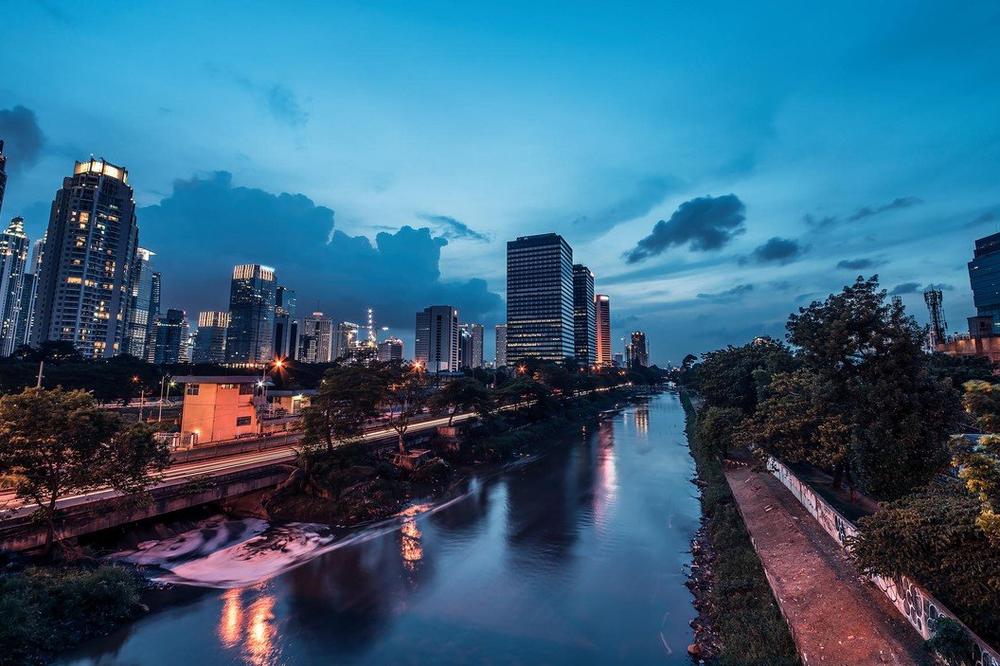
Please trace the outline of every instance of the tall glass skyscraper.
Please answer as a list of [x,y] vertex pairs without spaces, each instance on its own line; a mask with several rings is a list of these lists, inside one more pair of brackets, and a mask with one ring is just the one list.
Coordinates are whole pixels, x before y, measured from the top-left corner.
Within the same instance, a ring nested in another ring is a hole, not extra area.
[[459,352],[460,334],[458,322],[458,311],[450,306],[431,306],[416,314],[414,350],[414,360],[422,364],[429,373],[452,372],[459,370]]
[[514,364],[528,358],[558,361],[575,355],[573,295],[573,256],[571,247],[559,234],[549,234],[521,237],[507,243],[507,363]]
[[459,325],[460,333],[460,359],[459,363],[461,368],[481,368],[483,365],[483,348],[484,328],[481,324],[473,323],[465,323]]
[[299,337],[295,291],[279,285],[276,289],[274,324],[274,357],[296,359],[298,352],[298,341]]
[[973,296],[974,304],[980,317],[988,316],[993,318],[993,335],[1000,335],[1000,232],[975,241],[974,258],[968,264],[968,269]]
[[595,349],[595,360],[597,365],[607,367],[612,365],[612,350],[610,316],[610,298],[606,295],[600,294],[595,297],[595,326],[596,330]]
[[22,288],[21,309],[18,319],[15,349],[22,344],[28,345],[32,344],[32,333],[35,316],[35,307],[38,284],[38,279],[44,254],[45,236],[36,241],[33,246],[31,261],[31,272],[24,275],[24,283]]
[[649,358],[647,341],[645,333],[641,331],[632,331],[630,339],[630,343],[628,347],[629,353],[629,366],[633,367],[637,366],[644,367],[649,367]]
[[230,316],[226,345],[226,362],[237,364],[256,364],[269,362],[273,356],[273,332],[276,289],[274,268],[256,264],[245,264],[234,267],[231,289],[229,312]]
[[321,312],[314,312],[303,319],[300,339],[299,360],[306,363],[327,363],[334,359],[333,354],[334,340],[332,319],[326,316]]
[[2,212],[2,207],[7,179],[6,170],[6,157],[3,152],[4,148],[4,141],[0,138],[0,212]]
[[507,366],[507,357],[506,353],[507,341],[507,328],[506,324],[497,324],[495,327],[495,367],[499,368]]
[[24,231],[23,218],[15,217],[0,235],[0,356],[9,356],[20,343],[17,337],[18,323],[21,317],[24,278],[28,255],[28,238]]
[[221,364],[225,362],[226,339],[230,318],[229,312],[213,311],[201,311],[198,316],[198,328],[195,336],[194,349],[192,359],[194,363],[215,364]]
[[159,312],[152,309],[153,299],[153,274],[150,258],[156,254],[144,248],[138,247],[133,265],[130,289],[130,304],[127,334],[127,344],[124,351],[132,356],[142,359],[148,358],[151,352],[149,348],[151,341],[155,320]]
[[153,340],[154,355],[153,362],[157,364],[174,364],[189,360],[185,354],[188,337],[189,325],[185,311],[178,309],[168,309],[165,314],[156,318]]
[[65,179],[52,204],[41,271],[38,280],[33,338],[36,344],[48,340],[70,341],[85,358],[107,358],[124,351],[131,291],[132,266],[136,255],[138,232],[132,188],[128,184],[128,170],[100,159],[75,163],[73,175]]
[[573,269],[574,333],[575,356],[578,363],[587,366],[593,365],[595,361],[596,329],[595,317],[596,313],[594,297],[594,274],[585,265],[575,264]]

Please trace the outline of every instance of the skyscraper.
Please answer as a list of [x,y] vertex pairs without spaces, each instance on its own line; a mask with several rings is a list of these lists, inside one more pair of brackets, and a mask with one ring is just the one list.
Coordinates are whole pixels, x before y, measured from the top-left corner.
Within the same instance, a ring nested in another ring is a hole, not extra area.
[[628,347],[630,353],[629,362],[630,367],[649,367],[649,359],[647,341],[645,333],[641,331],[633,331],[631,334],[630,343]]
[[513,364],[532,357],[553,361],[559,361],[574,355],[573,276],[572,248],[559,234],[549,234],[521,237],[507,243],[507,362]]
[[484,328],[481,324],[473,323],[460,324],[460,367],[465,368],[481,368],[483,365],[483,344]]
[[36,343],[48,340],[70,341],[86,358],[110,357],[124,350],[131,289],[132,265],[135,258],[138,234],[132,188],[128,184],[128,171],[103,160],[93,159],[75,163],[73,175],[65,179],[52,204],[41,271],[38,278],[33,339]]
[[23,344],[30,345],[32,341],[32,334],[35,316],[35,307],[39,275],[43,258],[45,237],[34,242],[31,261],[32,272],[25,274],[22,290],[21,309],[18,319],[15,348]]
[[322,312],[315,312],[303,319],[300,339],[299,360],[306,363],[327,363],[333,360],[332,354],[333,346],[333,321],[328,317],[324,316]]
[[6,170],[6,157],[3,152],[4,148],[4,141],[0,138],[0,212],[2,212],[2,207],[7,179]]
[[993,317],[993,335],[1000,334],[1000,232],[975,240],[974,259],[968,263],[968,269],[974,304],[980,317]]
[[593,365],[595,361],[596,327],[595,318],[594,283],[594,274],[585,265],[577,264],[573,266],[574,343],[577,363],[587,366]]
[[172,364],[186,361],[186,347],[188,343],[189,331],[189,324],[184,310],[170,308],[164,314],[156,317],[153,340],[154,349],[153,362],[157,364]]
[[609,296],[600,294],[595,297],[595,326],[596,330],[595,347],[595,361],[597,365],[606,367],[612,365],[612,350]]
[[147,359],[151,353],[149,349],[156,317],[159,313],[152,311],[153,287],[153,273],[150,261],[154,253],[139,246],[133,264],[130,288],[130,303],[127,332],[127,343],[124,352],[141,359]]
[[221,364],[225,362],[225,351],[227,334],[230,318],[229,312],[213,311],[204,311],[199,313],[198,320],[198,328],[196,333],[192,358],[194,363]]
[[390,337],[378,344],[378,360],[382,362],[387,362],[391,361],[402,360],[403,356],[403,342],[398,338],[394,337]]
[[506,324],[497,324],[495,327],[495,366],[498,368],[505,367],[507,363],[506,346],[507,348],[507,328]]
[[360,327],[357,323],[349,322],[344,322],[338,323],[335,335],[334,348],[332,354],[334,360],[347,358],[351,356],[358,344],[358,339]]
[[18,323],[21,315],[24,280],[28,251],[28,238],[24,231],[22,217],[14,217],[0,237],[0,356],[9,356],[20,343],[17,338]]
[[276,289],[274,324],[274,357],[297,359],[299,337],[295,291],[279,285]]
[[416,314],[415,341],[415,360],[423,365],[427,372],[436,374],[442,372],[453,372],[459,370],[459,337],[458,312],[454,307],[446,306],[431,306]]
[[257,364],[269,362],[273,355],[273,331],[275,308],[275,274],[273,268],[257,264],[243,264],[235,266],[232,279],[229,310],[230,318],[226,344],[226,362],[234,364]]

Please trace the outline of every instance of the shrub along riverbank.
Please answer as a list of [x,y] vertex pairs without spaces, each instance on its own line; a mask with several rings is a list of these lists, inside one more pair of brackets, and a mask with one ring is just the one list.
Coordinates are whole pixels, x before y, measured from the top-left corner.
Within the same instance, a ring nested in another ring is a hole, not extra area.
[[35,566],[0,574],[0,664],[25,664],[46,663],[56,654],[94,637],[106,634],[143,613],[146,609],[139,600],[146,585],[144,579],[132,569],[107,565],[92,567],[69,565],[52,565],[43,567]]
[[682,390],[680,398],[686,414],[686,429],[691,452],[695,460],[701,488],[702,527],[693,545],[695,558],[691,584],[699,614],[698,625],[703,630],[696,636],[700,656],[713,663],[738,665],[749,664],[791,665],[800,663],[792,638],[772,594],[723,472],[717,449],[699,440],[696,427],[698,415],[688,394]]

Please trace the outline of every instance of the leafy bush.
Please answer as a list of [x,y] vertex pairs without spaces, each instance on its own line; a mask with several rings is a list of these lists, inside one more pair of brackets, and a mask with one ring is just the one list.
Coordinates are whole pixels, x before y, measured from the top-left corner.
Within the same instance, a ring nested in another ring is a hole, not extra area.
[[948,618],[943,617],[938,619],[933,637],[927,643],[928,647],[939,654],[949,666],[972,666],[975,662],[974,643],[960,623]]

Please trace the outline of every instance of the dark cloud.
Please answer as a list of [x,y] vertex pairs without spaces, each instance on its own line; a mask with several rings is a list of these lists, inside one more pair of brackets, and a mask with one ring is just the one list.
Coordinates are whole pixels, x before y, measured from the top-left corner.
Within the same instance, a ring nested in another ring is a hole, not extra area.
[[293,91],[279,83],[260,82],[227,68],[221,67],[213,63],[206,63],[204,67],[209,74],[228,80],[247,92],[253,97],[277,120],[292,127],[300,127],[306,124],[309,117]]
[[802,220],[804,224],[812,229],[817,231],[829,228],[837,224],[838,218],[834,216],[815,216],[811,214],[807,214],[803,216]]
[[837,268],[851,270],[863,270],[873,268],[885,264],[886,261],[869,258],[860,258],[858,259],[846,259],[842,260],[837,263]]
[[808,249],[796,240],[773,237],[755,249],[751,254],[751,258],[758,263],[777,263],[782,265],[794,262],[804,254]]
[[662,202],[675,186],[675,182],[659,177],[650,177],[638,181],[631,192],[602,209],[597,210],[589,214],[580,216],[573,221],[574,232],[579,233],[583,232],[602,233],[619,224],[648,214],[654,207]]
[[752,284],[741,284],[729,289],[721,292],[713,293],[698,293],[696,298],[713,302],[728,302],[736,300],[745,295],[751,292],[754,288]]
[[848,217],[848,221],[857,221],[861,219],[893,210],[909,208],[924,202],[920,199],[912,196],[900,197],[887,204],[873,207],[866,206],[858,209],[855,213]]
[[46,139],[39,125],[34,111],[18,104],[10,109],[0,109],[0,137],[5,143],[4,153],[8,156],[7,169],[10,173],[17,173],[33,166],[40,158]]
[[470,240],[482,242],[488,242],[491,240],[488,235],[474,230],[464,223],[457,219],[449,216],[442,215],[420,214],[418,218],[435,226],[435,230],[443,237],[450,240]]
[[671,247],[687,245],[691,251],[704,251],[720,249],[745,230],[745,205],[734,193],[717,197],[706,196],[690,200],[680,205],[667,221],[658,221],[648,236],[640,240],[635,248],[625,254],[626,263],[635,263],[660,254]]
[[890,292],[890,295],[900,295],[913,294],[922,291],[920,284],[915,282],[907,282],[896,285]]
[[944,283],[931,283],[926,286],[926,289],[935,289],[943,291],[952,291],[956,288],[953,285]]
[[393,233],[380,232],[373,241],[363,236],[350,236],[334,228],[334,211],[300,194],[274,194],[260,189],[234,186],[228,172],[175,181],[172,193],[158,204],[139,210],[140,244],[156,253],[154,262],[163,275],[164,307],[182,307],[191,311],[226,308],[232,267],[239,263],[261,263],[275,267],[279,283],[297,291],[299,311],[321,310],[339,319],[359,320],[367,306],[375,308],[378,322],[405,332],[412,331],[414,312],[430,304],[452,304],[470,321],[483,319],[503,308],[500,295],[489,291],[484,280],[443,281],[439,271],[440,252],[449,241],[432,235],[430,229],[405,226]]

